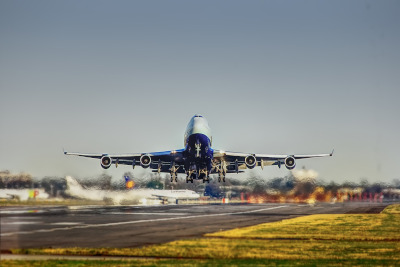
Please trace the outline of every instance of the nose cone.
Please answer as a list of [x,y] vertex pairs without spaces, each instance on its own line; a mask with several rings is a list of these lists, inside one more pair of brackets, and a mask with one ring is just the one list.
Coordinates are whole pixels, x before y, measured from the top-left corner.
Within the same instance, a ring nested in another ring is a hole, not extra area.
[[193,126],[190,134],[201,134],[206,135],[210,140],[211,138],[211,132],[208,123],[206,119],[200,115],[196,115],[192,118],[193,122]]
[[184,146],[186,147],[192,138],[196,138],[193,136],[199,134],[205,136],[206,136],[210,143],[210,145],[212,140],[211,133],[207,120],[202,116],[200,115],[196,115],[191,118],[191,119],[186,129],[184,139]]

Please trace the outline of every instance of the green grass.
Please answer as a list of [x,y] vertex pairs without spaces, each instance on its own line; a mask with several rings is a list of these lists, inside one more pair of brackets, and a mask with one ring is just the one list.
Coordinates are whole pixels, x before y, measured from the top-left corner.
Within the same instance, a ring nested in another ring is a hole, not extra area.
[[[357,266],[374,265],[391,266],[400,265],[400,204],[387,207],[381,214],[314,215],[285,220],[280,222],[269,223],[210,234],[203,238],[176,241],[164,244],[154,245],[141,248],[78,248],[13,250],[13,253],[32,254],[83,255],[126,256],[164,258],[153,262],[157,265],[173,266],[177,264],[203,266],[216,266],[231,265],[235,266],[268,265],[328,266],[347,265]],[[135,260],[129,263],[122,261],[120,266],[142,264],[141,260]],[[146,261],[151,265],[153,261]]]

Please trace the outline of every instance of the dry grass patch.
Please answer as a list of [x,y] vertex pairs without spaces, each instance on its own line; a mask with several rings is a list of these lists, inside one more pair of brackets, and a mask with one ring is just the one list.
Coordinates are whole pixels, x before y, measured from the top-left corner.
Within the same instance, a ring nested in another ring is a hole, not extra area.
[[207,234],[208,237],[232,238],[277,239],[298,239],[337,240],[352,240],[375,241],[400,241],[400,205],[393,205],[384,210],[381,214],[340,214],[336,215],[328,214],[306,216],[272,223],[267,223],[254,226]]
[[389,263],[400,263],[400,204],[386,208],[381,214],[314,215],[238,229],[210,234],[206,238],[183,240],[140,248],[104,248],[100,249],[86,248],[42,249],[14,250],[13,253],[46,254],[89,255],[102,255],[152,257],[185,259],[242,260],[250,259],[255,260],[264,260],[291,261],[300,260],[309,261],[320,260],[329,263],[339,263],[345,261],[351,261],[380,264]]

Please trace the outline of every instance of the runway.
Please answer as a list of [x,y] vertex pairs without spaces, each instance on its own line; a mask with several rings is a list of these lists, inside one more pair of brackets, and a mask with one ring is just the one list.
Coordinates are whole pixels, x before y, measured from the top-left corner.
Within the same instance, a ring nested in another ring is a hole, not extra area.
[[124,206],[82,206],[22,207],[2,207],[0,211],[1,219],[1,249],[4,253],[11,248],[82,247],[135,247],[167,242],[175,240],[199,237],[203,234],[275,221],[314,214],[369,213],[379,213],[388,203],[351,202],[353,203],[319,204],[313,206],[302,204],[250,204],[198,205]]

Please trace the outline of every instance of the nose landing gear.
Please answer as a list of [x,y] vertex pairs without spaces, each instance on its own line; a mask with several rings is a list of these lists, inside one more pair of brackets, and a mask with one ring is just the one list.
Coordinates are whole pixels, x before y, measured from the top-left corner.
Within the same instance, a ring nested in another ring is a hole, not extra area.
[[189,180],[192,184],[193,182],[193,181],[195,177],[194,177],[196,174],[194,170],[190,170],[188,171],[187,172],[186,181],[188,184]]
[[218,182],[222,182],[221,181],[225,182],[225,174],[223,172],[219,172],[218,177]]

